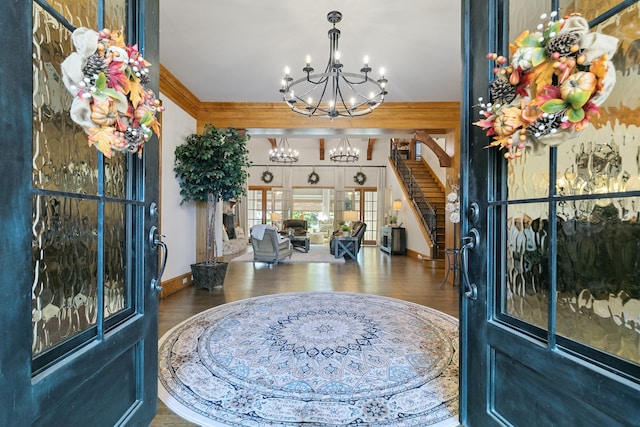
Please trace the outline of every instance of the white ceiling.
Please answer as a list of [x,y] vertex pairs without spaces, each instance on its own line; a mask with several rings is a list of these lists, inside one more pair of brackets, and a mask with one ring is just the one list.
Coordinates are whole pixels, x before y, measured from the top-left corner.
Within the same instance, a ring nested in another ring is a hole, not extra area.
[[160,62],[203,102],[281,102],[280,86],[285,66],[290,66],[293,78],[300,75],[306,55],[310,55],[315,70],[323,70],[328,59],[329,43],[327,31],[332,27],[325,16],[334,9],[343,13],[343,19],[336,27],[341,30],[339,48],[345,71],[357,71],[361,68],[364,55],[368,55],[375,79],[381,67],[385,67],[389,102],[459,101],[461,86],[461,19],[460,2],[452,0],[242,0],[160,0]]

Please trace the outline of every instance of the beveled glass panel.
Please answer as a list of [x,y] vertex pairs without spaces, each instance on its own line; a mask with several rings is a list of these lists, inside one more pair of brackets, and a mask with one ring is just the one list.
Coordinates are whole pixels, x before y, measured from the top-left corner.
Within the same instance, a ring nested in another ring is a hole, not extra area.
[[94,28],[97,24],[97,6],[98,2],[94,0],[50,0],[47,2],[75,27],[85,26],[83,27]]
[[33,270],[32,293],[32,353],[34,357],[96,324],[97,312],[97,202],[64,197],[44,196],[35,195],[33,199]]
[[130,279],[127,275],[127,256],[125,248],[129,247],[125,225],[127,223],[125,214],[127,206],[119,203],[105,203],[105,212],[105,284],[104,301],[105,317],[108,317],[126,308],[130,307],[131,300]]
[[105,158],[104,169],[105,177],[104,192],[107,197],[112,197],[124,199],[126,198],[126,186],[127,182],[126,178],[127,174],[128,156],[132,156],[135,154],[123,153],[115,151],[110,159]]
[[71,33],[57,22],[44,10],[34,3],[33,68],[34,95],[33,100],[33,183],[36,188],[86,194],[97,194],[97,161],[96,150],[87,145],[87,136],[82,129],[71,120],[69,113],[73,98],[62,82],[60,64],[74,50],[71,39]]
[[[113,156],[109,159],[105,159],[105,195],[109,197],[125,198],[126,192],[127,157],[132,155],[127,153],[114,152]],[[124,41],[128,43],[131,43],[131,35],[126,32],[126,20],[127,0],[105,0],[104,28],[113,29],[125,29],[125,35],[129,40]]]
[[[598,195],[598,199],[580,198],[558,202],[557,317],[557,334],[640,364],[640,201],[636,194],[624,193],[640,190],[640,114],[640,97],[631,95],[640,93],[640,60],[636,53],[638,4],[627,8],[591,30],[618,37],[618,48],[612,60],[615,65],[615,86],[607,99],[599,108],[599,117],[594,117],[584,131],[558,147],[558,194],[575,196]],[[605,0],[604,4],[565,2],[567,13],[579,6],[585,17],[590,18],[618,3]]]
[[508,200],[522,200],[526,199],[547,197],[549,193],[549,175],[548,171],[549,161],[549,151],[548,147],[543,147],[540,153],[533,153],[529,152],[525,153],[523,157],[513,160],[507,162],[508,173],[507,176],[507,188]]
[[591,202],[592,211],[589,216],[568,217],[559,221],[558,227],[557,320],[557,334],[564,336],[640,364],[640,268],[640,221],[640,197],[630,197],[622,199],[597,199]]
[[547,317],[547,307],[549,282],[548,261],[548,219],[547,204],[521,204],[509,205],[507,212],[506,245],[506,262],[504,286],[501,293],[503,310],[509,315],[542,328],[546,328],[548,324]]
[[125,29],[125,35],[128,36],[126,29],[126,20],[127,0],[105,0],[105,14],[104,19],[105,23],[103,27],[111,29]]

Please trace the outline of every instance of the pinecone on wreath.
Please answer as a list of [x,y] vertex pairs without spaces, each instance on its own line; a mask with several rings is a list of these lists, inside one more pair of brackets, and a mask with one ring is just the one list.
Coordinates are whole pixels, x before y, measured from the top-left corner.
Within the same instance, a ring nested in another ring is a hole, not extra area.
[[102,71],[108,81],[109,77],[109,67],[105,62],[103,57],[97,53],[94,53],[87,58],[87,63],[83,69],[83,73],[85,77],[89,79],[88,87],[90,87],[95,85],[97,77]]
[[516,87],[511,84],[508,79],[501,77],[492,81],[489,89],[490,99],[492,103],[507,104],[514,100],[516,95]]
[[578,37],[575,33],[571,32],[566,33],[562,33],[549,40],[545,50],[547,56],[550,57],[555,53],[557,53],[561,56],[579,56],[579,51],[572,47],[574,46],[579,46],[579,41]]
[[528,126],[525,133],[529,136],[532,136],[536,138],[551,134],[556,133],[560,128],[563,118],[565,112],[563,111],[553,114],[546,113],[542,114],[539,118]]

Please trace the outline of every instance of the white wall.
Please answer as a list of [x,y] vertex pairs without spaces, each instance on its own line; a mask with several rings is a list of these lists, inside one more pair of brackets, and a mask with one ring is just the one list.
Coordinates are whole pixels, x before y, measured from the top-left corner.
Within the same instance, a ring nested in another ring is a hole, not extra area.
[[169,99],[160,94],[165,110],[162,115],[161,170],[161,216],[160,231],[164,235],[163,240],[168,245],[169,255],[165,271],[162,280],[168,280],[189,272],[190,266],[196,259],[196,209],[195,204],[191,203],[181,205],[180,188],[173,171],[175,147],[184,142],[185,138],[196,131],[197,121]]

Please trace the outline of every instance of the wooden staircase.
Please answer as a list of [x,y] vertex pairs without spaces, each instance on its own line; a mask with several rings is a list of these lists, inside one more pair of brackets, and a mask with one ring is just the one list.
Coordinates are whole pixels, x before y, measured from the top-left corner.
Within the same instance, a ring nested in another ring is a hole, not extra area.
[[405,160],[406,166],[411,170],[416,182],[431,205],[436,212],[436,242],[438,250],[436,258],[443,261],[445,257],[445,207],[446,205],[445,194],[438,180],[433,174],[431,170],[421,161],[411,160]]

